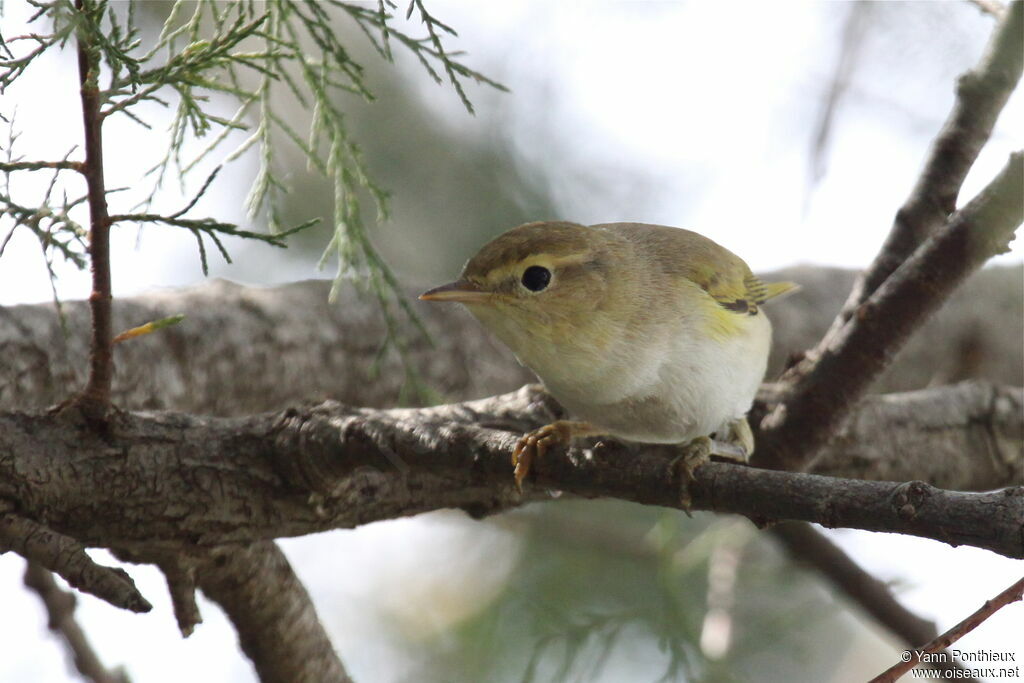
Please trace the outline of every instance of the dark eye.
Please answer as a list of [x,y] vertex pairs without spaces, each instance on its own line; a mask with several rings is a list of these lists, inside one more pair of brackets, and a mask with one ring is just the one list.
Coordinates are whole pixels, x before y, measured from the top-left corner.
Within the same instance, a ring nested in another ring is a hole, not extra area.
[[538,292],[544,290],[550,282],[551,278],[551,272],[546,268],[539,266],[530,266],[524,272],[521,278],[522,285],[531,291]]

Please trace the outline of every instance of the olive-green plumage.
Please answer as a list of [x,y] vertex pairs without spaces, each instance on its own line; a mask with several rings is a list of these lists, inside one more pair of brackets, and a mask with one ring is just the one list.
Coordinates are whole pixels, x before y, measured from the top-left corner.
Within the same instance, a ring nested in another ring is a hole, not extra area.
[[566,439],[583,434],[608,433],[632,440],[663,443],[686,442],[712,433],[737,435],[747,455],[753,446],[744,418],[765,371],[772,329],[759,305],[796,287],[791,283],[763,283],[740,258],[706,237],[688,230],[637,223],[615,223],[585,226],[563,221],[520,225],[492,240],[468,261],[459,280],[425,293],[422,299],[459,301],[514,351],[521,362],[531,368],[569,412],[585,421],[546,428],[543,439]]

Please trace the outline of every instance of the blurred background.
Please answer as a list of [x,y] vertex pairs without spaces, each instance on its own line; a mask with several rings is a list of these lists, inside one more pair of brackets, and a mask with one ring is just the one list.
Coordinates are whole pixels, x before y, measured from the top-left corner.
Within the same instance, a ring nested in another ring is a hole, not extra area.
[[[450,87],[435,85],[409,56],[396,51],[395,67],[379,60],[355,27],[339,18],[337,27],[366,68],[377,102],[345,102],[352,133],[378,183],[392,192],[392,218],[370,236],[387,261],[410,287],[448,280],[486,239],[520,222],[556,218],[588,223],[632,220],[690,227],[719,241],[761,272],[802,264],[863,268],[877,251],[952,103],[955,78],[978,60],[995,21],[969,2],[517,2],[475,3],[432,0],[429,11],[460,32],[448,47],[468,51],[467,64],[509,87],[510,93],[469,85],[477,115],[469,116]],[[693,517],[616,502],[556,501],[477,522],[450,511],[280,542],[307,585],[349,671],[359,681],[858,681],[896,662],[901,647],[843,603],[814,573],[796,567],[745,520],[702,514]],[[139,617],[81,595],[78,616],[105,663],[123,666],[135,681],[253,681],[229,624],[211,603],[201,603],[205,622],[188,641],[179,637],[161,576],[147,567],[128,567],[155,610]],[[893,535],[835,530],[828,535],[879,577],[895,584],[904,603],[945,630],[1018,578],[1022,565],[986,552]],[[44,56],[35,73],[0,98],[5,114],[17,109],[18,149],[30,158],[60,158],[79,138],[77,75],[71,53]],[[0,681],[75,681],[57,640],[47,634],[42,605],[21,587],[22,560],[0,556]],[[169,228],[117,230],[113,248],[115,297],[195,283],[203,279],[192,235]],[[315,266],[329,235],[327,229],[303,234],[287,251],[229,241],[234,266],[211,257],[211,275],[257,285],[331,276]],[[129,186],[117,201],[132,206],[141,173],[163,155],[165,110],[151,110],[152,132],[114,116],[105,129],[109,187]],[[35,238],[15,232],[0,262],[0,305],[48,301],[53,294]],[[251,153],[224,170],[195,211],[260,230],[242,207],[257,165]],[[1016,93],[964,187],[965,198],[982,188],[1024,138],[1022,97]],[[282,208],[289,224],[331,212],[331,185],[284,152],[291,189]],[[961,642],[960,649],[1008,650],[1023,660],[1024,609],[1006,608]],[[89,275],[56,261],[56,295],[68,299],[87,297]],[[28,3],[6,0],[2,17],[4,36],[27,33]],[[171,182],[154,208],[179,208],[206,175],[199,169],[181,191]],[[167,13],[167,3],[146,2],[138,18],[155,32]],[[1021,288],[1020,248],[995,260]],[[22,173],[11,192],[38,193],[40,179]]]

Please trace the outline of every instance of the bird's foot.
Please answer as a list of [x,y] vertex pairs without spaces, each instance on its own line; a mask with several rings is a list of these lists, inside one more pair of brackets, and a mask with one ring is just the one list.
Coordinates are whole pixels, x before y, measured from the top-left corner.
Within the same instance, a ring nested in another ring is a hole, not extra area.
[[694,439],[681,447],[682,452],[676,459],[674,466],[682,475],[680,479],[680,501],[682,508],[689,517],[692,504],[692,497],[689,489],[695,479],[694,472],[700,467],[709,461],[713,451],[714,443],[710,437],[702,436]]
[[519,439],[513,451],[511,460],[514,467],[514,478],[517,490],[522,491],[522,483],[528,474],[534,461],[542,457],[551,446],[558,444],[569,445],[574,438],[595,434],[595,429],[588,423],[563,420],[558,420],[526,434]]
[[746,418],[742,417],[729,423],[725,432],[724,439],[716,439],[713,454],[733,461],[747,463],[754,450],[754,439],[752,431]]

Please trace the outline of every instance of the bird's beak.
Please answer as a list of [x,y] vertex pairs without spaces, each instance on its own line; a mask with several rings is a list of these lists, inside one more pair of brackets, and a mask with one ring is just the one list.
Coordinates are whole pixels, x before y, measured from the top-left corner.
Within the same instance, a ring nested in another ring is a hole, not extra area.
[[483,289],[477,284],[463,280],[459,280],[429,290],[419,296],[419,300],[470,303],[483,303],[491,299],[491,293]]

